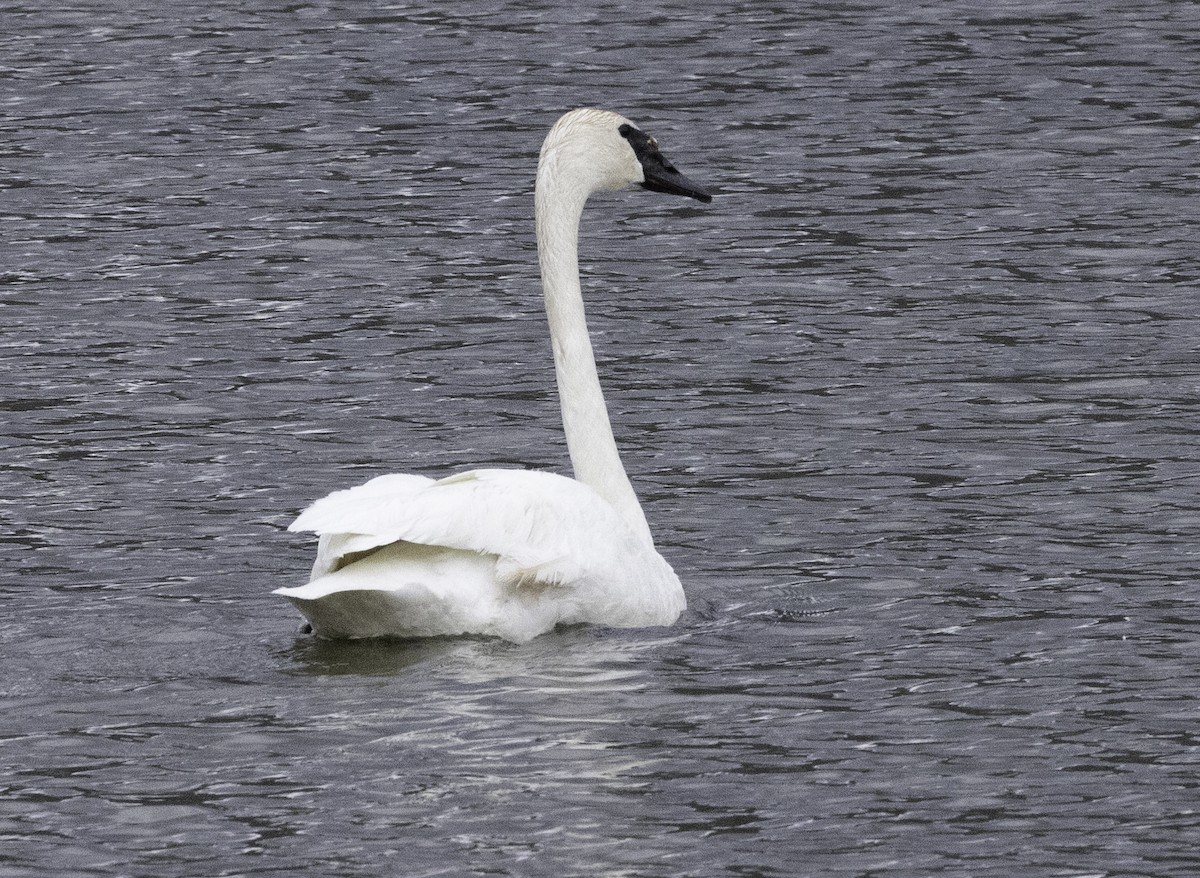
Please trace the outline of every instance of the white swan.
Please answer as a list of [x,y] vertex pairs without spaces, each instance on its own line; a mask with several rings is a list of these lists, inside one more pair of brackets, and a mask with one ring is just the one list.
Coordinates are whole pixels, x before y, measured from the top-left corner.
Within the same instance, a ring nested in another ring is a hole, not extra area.
[[588,623],[627,627],[672,625],[687,604],[679,578],[654,547],[649,527],[618,455],[597,373],[586,323],[577,262],[578,225],[585,202],[590,194],[640,184],[646,189],[711,201],[711,196],[681,174],[662,156],[655,141],[617,113],[582,108],[561,116],[543,143],[536,177],[535,206],[539,258],[565,433],[576,479],[538,471],[479,469],[436,481],[416,475],[386,475],[316,501],[288,529],[320,534],[317,558],[308,585],[278,589],[308,618],[315,635],[334,638],[399,637],[482,634],[522,643],[561,624]]

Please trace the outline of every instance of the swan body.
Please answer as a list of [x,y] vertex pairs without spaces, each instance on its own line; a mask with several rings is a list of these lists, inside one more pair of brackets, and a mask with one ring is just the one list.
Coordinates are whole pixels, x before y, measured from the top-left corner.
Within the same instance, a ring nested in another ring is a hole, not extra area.
[[584,108],[565,114],[554,126],[542,146],[534,195],[539,257],[565,432],[575,478],[537,471],[480,468],[437,481],[418,475],[385,475],[314,502],[288,529],[320,534],[317,557],[308,584],[275,591],[293,601],[319,637],[340,638],[487,635],[522,643],[561,624],[593,623],[619,627],[671,625],[687,605],[679,578],[654,547],[650,529],[620,460],[604,402],[587,329],[578,272],[578,227],[585,201],[593,193],[632,186],[709,201],[709,195],[677,171],[660,153],[655,141],[616,113]]

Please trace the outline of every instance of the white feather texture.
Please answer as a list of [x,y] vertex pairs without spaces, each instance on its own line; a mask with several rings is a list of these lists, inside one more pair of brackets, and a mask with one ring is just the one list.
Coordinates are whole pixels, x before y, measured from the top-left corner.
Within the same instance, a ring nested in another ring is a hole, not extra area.
[[597,110],[575,110],[560,119],[543,144],[535,194],[540,266],[566,436],[576,478],[525,470],[478,469],[436,481],[416,475],[386,475],[316,501],[289,528],[321,535],[309,584],[275,590],[290,599],[307,618],[318,636],[337,638],[491,635],[522,643],[561,624],[591,623],[622,627],[671,625],[687,605],[679,579],[654,547],[649,527],[619,458],[598,379],[585,319],[577,266],[578,224],[585,200],[592,193],[646,182],[643,161],[626,136],[630,122],[615,114]]

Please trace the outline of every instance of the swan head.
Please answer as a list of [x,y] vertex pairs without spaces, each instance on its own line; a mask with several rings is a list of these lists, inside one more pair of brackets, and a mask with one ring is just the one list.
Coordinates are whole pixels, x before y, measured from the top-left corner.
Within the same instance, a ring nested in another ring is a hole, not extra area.
[[538,173],[539,183],[550,176],[580,188],[586,194],[603,191],[615,191],[637,185],[651,191],[694,198],[703,202],[711,202],[712,196],[700,186],[679,172],[661,152],[655,139],[644,132],[628,119],[616,113],[594,109],[577,109],[564,114],[552,128],[542,147]]

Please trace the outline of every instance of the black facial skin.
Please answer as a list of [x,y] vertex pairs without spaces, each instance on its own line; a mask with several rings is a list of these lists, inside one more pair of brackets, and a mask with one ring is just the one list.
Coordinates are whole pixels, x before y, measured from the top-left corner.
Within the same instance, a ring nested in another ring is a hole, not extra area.
[[690,197],[706,203],[712,200],[711,194],[679,172],[662,154],[655,139],[630,124],[622,124],[618,132],[629,142],[642,166],[645,180],[641,185],[648,190],[663,193]]

